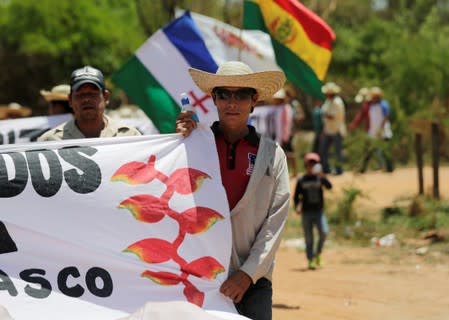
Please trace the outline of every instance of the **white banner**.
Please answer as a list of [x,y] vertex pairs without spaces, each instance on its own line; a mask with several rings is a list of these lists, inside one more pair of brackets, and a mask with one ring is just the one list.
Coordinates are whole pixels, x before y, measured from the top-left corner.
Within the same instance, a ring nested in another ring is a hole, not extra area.
[[155,127],[153,123],[149,118],[145,116],[146,117],[132,118],[125,118],[113,119],[113,120],[118,122],[121,124],[129,126],[136,128],[144,135],[150,135],[159,134],[159,130]]
[[[72,114],[61,114],[63,115],[43,116],[34,117],[2,120],[0,120],[0,145],[7,144],[24,143],[36,141],[38,137],[48,130],[55,127],[72,118]],[[114,118],[114,120],[122,124],[134,127],[138,129],[143,135],[156,134],[159,132],[150,119],[146,117],[132,118],[119,118],[121,119]]]
[[220,175],[219,164],[213,136],[209,128],[202,127],[192,133],[191,137],[184,139],[177,134],[134,137],[71,140],[52,142],[2,146],[0,152],[0,303],[4,306],[15,320],[51,319],[116,319],[134,311],[149,301],[188,301],[208,310],[236,313],[232,302],[219,293],[219,287],[226,278],[232,243],[229,210]]
[[72,114],[61,114],[63,115],[45,116],[12,119],[4,120],[0,120],[0,145],[6,144],[25,143],[38,140],[36,139],[46,131],[57,126],[62,123],[72,118]]

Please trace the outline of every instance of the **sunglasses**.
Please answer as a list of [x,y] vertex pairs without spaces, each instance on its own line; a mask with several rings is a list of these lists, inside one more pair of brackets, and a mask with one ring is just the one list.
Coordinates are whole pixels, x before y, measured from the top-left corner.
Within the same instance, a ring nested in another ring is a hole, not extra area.
[[219,88],[215,88],[213,92],[218,100],[229,100],[233,98],[238,101],[245,101],[251,99],[256,92],[253,88],[248,88],[240,89],[233,91],[227,89]]

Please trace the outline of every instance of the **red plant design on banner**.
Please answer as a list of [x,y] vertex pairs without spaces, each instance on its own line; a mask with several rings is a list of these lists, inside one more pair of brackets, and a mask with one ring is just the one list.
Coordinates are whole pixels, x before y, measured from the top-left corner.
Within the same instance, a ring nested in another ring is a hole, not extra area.
[[166,191],[159,197],[147,194],[134,195],[122,201],[118,207],[128,209],[135,219],[144,223],[157,223],[167,216],[177,222],[179,226],[179,232],[173,242],[156,238],[149,238],[138,241],[128,246],[123,252],[133,253],[143,261],[149,264],[161,263],[172,260],[179,265],[179,274],[168,272],[160,272],[145,270],[141,275],[160,285],[184,285],[183,293],[188,301],[202,307],[204,300],[204,294],[189,281],[189,275],[210,280],[215,279],[219,273],[224,272],[224,267],[213,257],[205,256],[189,262],[184,259],[178,254],[178,250],[184,239],[186,234],[194,235],[208,231],[217,221],[222,220],[223,216],[216,211],[206,207],[193,207],[179,213],[169,207],[169,201],[175,192],[182,195],[190,195],[201,188],[203,180],[211,177],[200,170],[189,168],[178,168],[168,176],[155,168],[156,156],[151,155],[147,163],[139,162],[130,162],[123,165],[112,176],[111,181],[121,181],[132,185],[147,184],[156,179],[166,185]]

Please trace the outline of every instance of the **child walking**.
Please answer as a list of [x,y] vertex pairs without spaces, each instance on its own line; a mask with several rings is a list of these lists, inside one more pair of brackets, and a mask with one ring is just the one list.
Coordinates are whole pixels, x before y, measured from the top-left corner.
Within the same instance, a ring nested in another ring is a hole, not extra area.
[[[302,216],[302,223],[306,246],[306,253],[308,261],[308,268],[312,270],[322,265],[321,254],[328,230],[327,221],[323,211],[324,205],[323,187],[327,189],[331,189],[332,185],[322,171],[320,157],[317,153],[311,152],[304,155],[304,164],[306,173],[302,176],[298,178],[294,193],[294,203],[296,212]],[[315,225],[319,234],[318,243],[314,252],[314,238],[313,229]]]

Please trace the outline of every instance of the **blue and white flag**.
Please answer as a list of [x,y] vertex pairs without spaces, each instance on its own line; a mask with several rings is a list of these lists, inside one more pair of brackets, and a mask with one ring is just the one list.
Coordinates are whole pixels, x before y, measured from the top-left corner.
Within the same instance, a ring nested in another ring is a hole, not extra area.
[[208,50],[198,30],[188,11],[185,14],[174,20],[151,36],[120,69],[113,75],[113,79],[127,94],[150,118],[161,133],[167,133],[174,132],[176,118],[179,113],[181,93],[187,93],[201,122],[209,125],[217,119],[216,108],[211,98],[203,93],[195,84],[188,73],[188,68],[192,67],[214,73],[218,67]]

